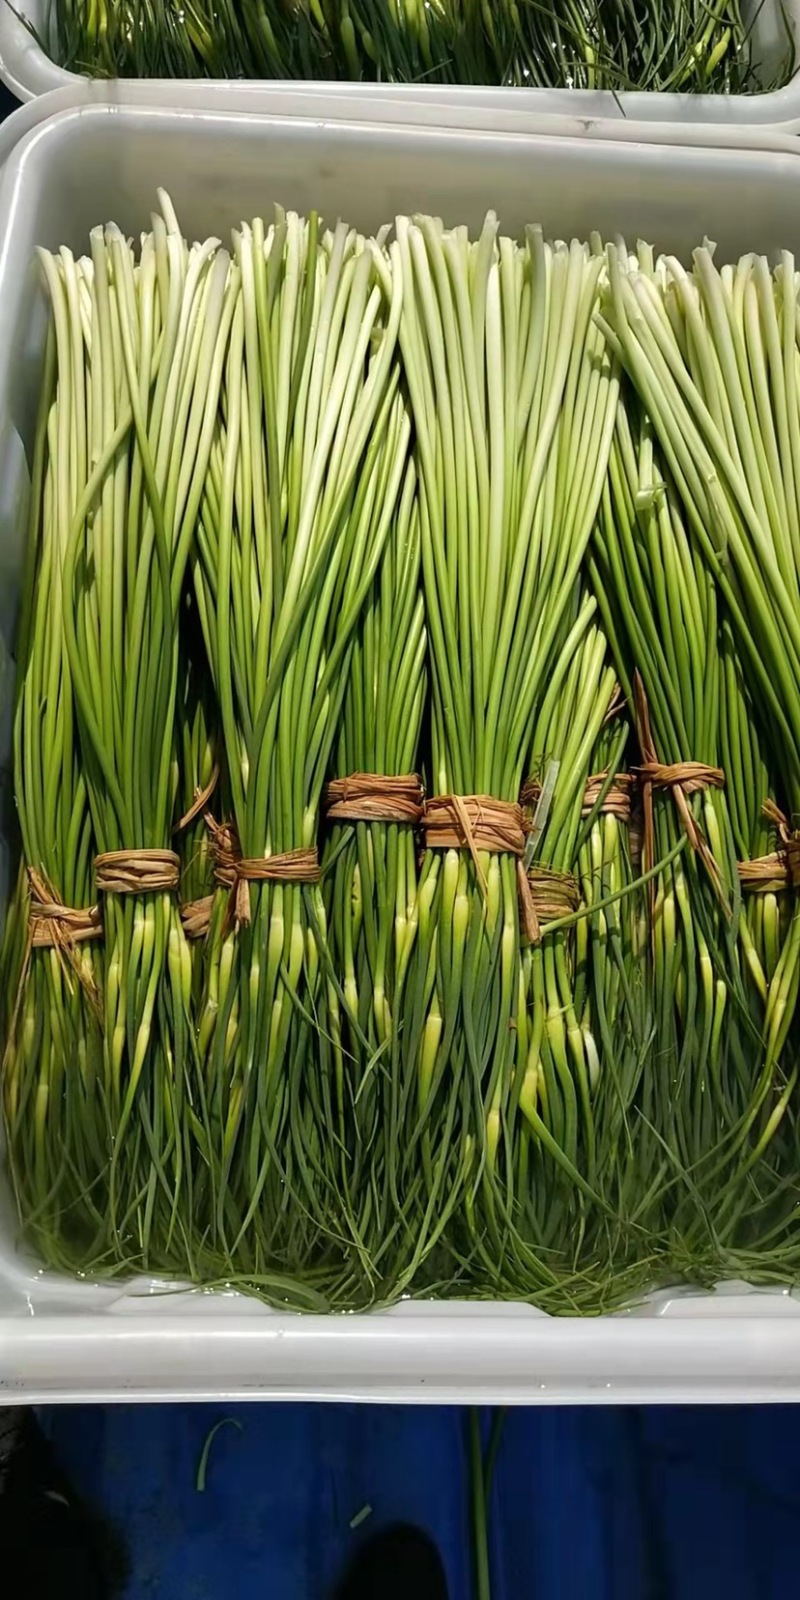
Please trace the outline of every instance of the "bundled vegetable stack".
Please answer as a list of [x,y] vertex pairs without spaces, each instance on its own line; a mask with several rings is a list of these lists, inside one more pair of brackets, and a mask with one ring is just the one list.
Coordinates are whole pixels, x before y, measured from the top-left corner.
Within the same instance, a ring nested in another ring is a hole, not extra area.
[[79,493],[87,461],[71,451],[71,408],[67,394],[57,403],[57,368],[69,360],[69,326],[61,318],[59,357],[55,325],[49,330],[33,459],[27,568],[18,638],[18,680],[14,712],[15,789],[25,863],[6,920],[3,967],[7,1010],[3,1067],[3,1094],[11,1178],[24,1224],[37,1250],[50,1265],[68,1265],[104,1251],[109,1183],[100,945],[103,927],[94,901],[91,864],[95,848],[86,782],[78,744],[72,679],[62,617],[64,605],[63,577],[69,531],[66,509]]
[[660,0],[548,0],[322,0],[55,0],[49,37],[42,39],[60,65],[95,76],[326,79],[387,82],[510,85],[684,93],[751,93],[783,86],[793,71],[794,44],[786,19],[775,66],[766,70],[756,62],[752,39],[753,21],[746,21],[739,0]]
[[[610,249],[609,334],[631,374],[646,416],[632,412],[640,441],[638,468],[628,420],[620,416],[620,475],[612,474],[605,547],[632,537],[652,569],[650,603],[622,577],[615,588],[631,641],[640,628],[651,635],[633,646],[647,774],[673,792],[692,851],[688,880],[681,865],[656,914],[656,971],[666,1003],[673,987],[678,1010],[677,1069],[682,1097],[664,1080],[666,1146],[692,1185],[692,1210],[709,1189],[702,1221],[714,1262],[736,1260],[730,1243],[742,1228],[747,1250],[783,1226],[784,1202],[790,1230],[795,1198],[788,1196],[779,1142],[786,1141],[786,1161],[794,1147],[792,1095],[799,1067],[792,1029],[800,977],[800,918],[787,899],[798,883],[798,841],[790,826],[800,804],[798,745],[800,434],[795,266],[787,252],[772,275],[764,258],[745,257],[734,267],[716,268],[710,248],[696,250],[692,274],[670,257],[654,265],[646,249],[627,262]],[[643,688],[650,675],[655,709],[652,729]],[[674,1119],[693,1103],[690,1124],[680,1132]],[[760,1253],[745,1256],[744,1271],[759,1271]],[[630,507],[642,526],[638,541],[629,521]],[[730,771],[715,765],[724,742]],[[681,963],[700,961],[697,982]],[[676,766],[657,770],[664,756]],[[746,856],[737,865],[736,843]]]
[[796,1210],[800,844],[800,341],[794,261],[718,268],[706,246],[689,269],[646,249],[504,238],[491,214],[477,238],[427,217],[403,218],[374,238],[285,212],[189,247],[167,197],[136,249],[113,225],[93,232],[89,257],[41,254],[51,315],[36,436],[13,734],[22,863],[5,930],[3,1096],[9,1171],[25,1236],[49,1265],[96,1275],[142,1270],[197,1282],[235,1284],[297,1309],[361,1308],[424,1292],[527,1299],[555,1312],[600,1311],[662,1282],[794,1278],[800,1257]]
[[[409,1216],[414,1196],[416,1215],[408,1271],[411,1276],[460,1210],[464,1245],[492,1286],[513,1270],[513,1282],[543,1286],[542,1257],[519,1235],[515,1125],[521,1110],[544,1138],[535,1086],[541,1048],[536,1025],[548,1003],[527,991],[523,943],[540,937],[535,892],[527,882],[525,833],[518,799],[536,713],[551,673],[563,673],[582,628],[570,629],[581,563],[601,491],[617,386],[593,319],[603,262],[576,243],[550,248],[533,228],[523,249],[501,239],[491,216],[475,244],[427,219],[399,224],[395,255],[407,280],[401,341],[414,419],[419,463],[425,605],[430,636],[432,682],[430,795],[424,813],[418,942],[406,990],[403,1032],[395,1053],[399,1071],[415,1069],[416,1125],[404,1150],[400,1189]],[[567,1161],[573,1160],[572,1123],[558,1144]],[[555,1116],[556,1086],[551,1081],[549,1106]],[[573,1084],[563,1049],[560,1066]]]
[[384,296],[369,244],[341,223],[330,236],[290,213],[266,233],[259,222],[235,235],[236,308],[228,347],[220,417],[198,530],[195,589],[218,699],[232,805],[230,825],[215,833],[219,900],[211,944],[209,1005],[219,1008],[205,1053],[204,1074],[211,1118],[206,1243],[224,1276],[243,1270],[261,1280],[278,1264],[299,1280],[322,1273],[333,1296],[342,1244],[350,1235],[357,1251],[361,1237],[339,1169],[335,1134],[346,1113],[341,1076],[328,1078],[326,1037],[337,1027],[335,978],[328,953],[317,844],[319,805],[347,686],[355,628],[379,567],[407,471],[410,427],[402,398],[395,352],[401,304],[399,277]]

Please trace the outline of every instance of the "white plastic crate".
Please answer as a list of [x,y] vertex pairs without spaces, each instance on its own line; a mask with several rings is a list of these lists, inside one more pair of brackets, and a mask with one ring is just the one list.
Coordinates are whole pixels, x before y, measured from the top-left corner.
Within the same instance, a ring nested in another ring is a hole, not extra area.
[[[112,107],[99,101],[52,112],[45,104],[24,109],[3,133],[7,157],[0,182],[0,732],[5,796],[9,798],[7,708],[28,481],[26,459],[33,429],[46,310],[33,259],[34,245],[83,247],[91,225],[113,218],[129,233],[146,226],[158,183],[168,187],[187,235],[223,234],[236,222],[280,202],[373,229],[399,211],[425,209],[476,227],[491,205],[511,232],[535,218],[553,235],[621,232],[686,255],[703,233],[713,237],[726,257],[748,249],[800,251],[800,146],[793,140],[761,134],[755,151],[740,137],[715,150],[708,130],[681,130],[681,145],[660,145],[652,128],[569,133],[570,125],[527,135],[241,113],[219,109],[191,112],[128,104],[120,93]],[[16,1227],[8,1195],[0,1193],[0,1399],[296,1397],[517,1402],[800,1399],[800,1303],[789,1294],[729,1286],[715,1295],[661,1294],[627,1314],[592,1320],[552,1320],[522,1305],[406,1304],[384,1314],[328,1318],[281,1315],[242,1295],[178,1291],[146,1282],[96,1285],[42,1272],[16,1248]]]
[[[617,97],[606,91],[539,89],[456,88],[433,86],[387,86],[379,92],[389,100],[422,94],[448,107],[457,119],[459,108],[502,108],[511,101],[527,111],[541,114],[696,123],[785,125],[800,118],[800,76],[783,89],[774,93],[738,96],[626,93]],[[0,77],[22,101],[81,80],[54,63],[36,41],[23,19],[27,19],[44,37],[53,0],[0,0]],[[797,39],[796,63],[800,64],[800,0],[743,0],[743,15],[753,17],[754,58],[768,83],[785,42],[782,13]],[[164,104],[180,106],[186,80],[158,83],[151,80]],[[319,84],[320,93],[339,92],[354,103],[369,86]],[[265,96],[280,85],[262,81],[258,87]]]

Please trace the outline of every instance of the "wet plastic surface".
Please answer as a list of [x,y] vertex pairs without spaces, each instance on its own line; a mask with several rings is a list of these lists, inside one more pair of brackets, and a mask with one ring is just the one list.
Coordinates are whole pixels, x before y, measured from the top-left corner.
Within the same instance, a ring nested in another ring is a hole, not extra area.
[[[633,119],[664,121],[677,125],[690,122],[725,126],[787,123],[800,117],[800,80],[793,80],[779,92],[741,96],[621,93],[588,90],[422,86],[427,98],[455,109],[460,105],[503,107],[522,104],[531,113],[603,118],[612,120]],[[0,0],[0,77],[23,101],[82,80],[53,63],[24,22],[26,18],[42,34],[51,0]],[[753,22],[753,59],[768,83],[785,47],[785,24],[800,38],[800,0],[743,0],[742,13]],[[156,88],[164,105],[178,106],[188,79],[165,82],[143,79]],[[360,96],[374,86],[352,84],[318,85],[323,93],[333,88],[347,98],[357,116]],[[386,91],[391,98],[419,95],[420,85],[391,86]],[[262,109],[268,109],[269,94],[280,84],[262,81],[255,86],[263,95]]]
[[[598,141],[596,127],[520,134],[243,113],[232,108],[173,110],[121,101],[60,110],[36,124],[34,107],[19,113],[22,137],[15,147],[13,119],[3,129],[7,158],[0,182],[0,730],[7,762],[11,655],[28,481],[26,458],[32,436],[45,318],[33,257],[34,245],[85,247],[90,226],[112,218],[132,233],[147,225],[158,183],[168,187],[187,233],[207,236],[280,202],[374,229],[398,210],[429,210],[474,227],[493,206],[510,232],[535,219],[552,235],[625,232],[686,255],[704,233],[716,239],[722,257],[750,250],[800,249],[800,142],[761,135],[761,148],[709,148],[706,134],[683,131],[681,145],[650,143],[633,128]],[[792,1400],[800,1399],[800,1302],[785,1293],[753,1293],[736,1284],[717,1294],[663,1293],[624,1316],[554,1322],[521,1305],[405,1305],[388,1314],[328,1319],[279,1314],[241,1296],[180,1292],[162,1285],[76,1282],[43,1272],[18,1250],[10,1199],[0,1193],[0,1397],[15,1399],[334,1398],[367,1400],[553,1402]]]

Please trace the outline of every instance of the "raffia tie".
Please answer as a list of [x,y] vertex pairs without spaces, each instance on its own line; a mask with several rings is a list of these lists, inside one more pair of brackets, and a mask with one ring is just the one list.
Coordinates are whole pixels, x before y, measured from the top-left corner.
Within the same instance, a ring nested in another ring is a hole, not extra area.
[[542,926],[554,921],[573,914],[579,910],[581,902],[580,889],[574,876],[543,865],[535,864],[528,869],[527,877],[538,926],[537,936],[527,941],[538,944],[542,935]]
[[[180,907],[180,916],[185,936],[188,940],[198,941],[206,937],[210,929],[214,896],[211,894],[193,901],[182,903]],[[219,766],[215,764],[207,784],[203,787],[199,786],[195,788],[193,801],[189,809],[175,826],[173,833],[178,834],[186,830],[202,814],[207,821],[208,812],[207,808],[219,780]]]
[[417,774],[394,776],[356,772],[346,777],[332,780],[325,788],[324,807],[329,821],[381,821],[415,826],[422,820],[424,795],[421,779]]
[[14,1001],[10,1025],[7,1032],[5,1060],[15,1033],[28,978],[33,949],[53,949],[62,968],[71,968],[95,1012],[99,1015],[99,999],[90,964],[80,959],[76,947],[81,943],[102,938],[103,930],[99,907],[92,907],[84,910],[65,906],[57,897],[50,883],[36,869],[28,867],[27,871],[30,896],[27,938]]
[[539,942],[541,932],[528,878],[523,865],[526,837],[523,811],[520,804],[498,800],[491,796],[446,794],[433,797],[424,803],[423,828],[426,847],[433,849],[469,849],[482,892],[487,893],[487,884],[480,858],[480,851],[497,854],[507,853],[515,856],[522,932],[528,942]]
[[250,884],[254,882],[274,882],[315,884],[319,882],[321,875],[316,847],[302,848],[266,857],[252,858],[242,857],[236,832],[232,823],[218,824],[208,815],[206,820],[211,836],[215,878],[219,885],[231,891],[235,928],[248,925],[251,919]]
[[196,786],[192,804],[189,809],[175,826],[174,833],[180,833],[189,827],[201,814],[205,812],[219,780],[219,767],[215,764],[208,782],[204,787]]
[[52,888],[34,868],[28,868],[30,895],[29,922],[31,948],[55,948],[63,952],[78,944],[103,938],[102,918],[98,906],[82,909],[65,906],[56,896]]
[[214,895],[210,894],[194,901],[183,903],[180,908],[180,915],[184,933],[187,939],[193,941],[198,941],[206,937],[210,929],[212,912],[214,903]]
[[[637,671],[634,676],[634,691],[637,727],[643,760],[637,771],[642,787],[644,821],[643,840],[644,862],[647,870],[654,865],[654,843],[653,788],[670,790],[691,848],[699,856],[707,870],[721,904],[727,909],[727,901],[718,865],[697,823],[688,801],[690,795],[710,787],[724,788],[726,774],[720,769],[703,763],[690,761],[669,765],[659,762],[653,737],[643,680]],[[655,902],[655,881],[650,886],[651,912]]]
[[690,761],[667,765],[654,760],[643,762],[637,769],[638,775],[642,783],[657,789],[679,789],[686,797],[709,787],[723,788],[725,784],[725,775],[723,770],[703,763]]
[[759,858],[737,864],[742,890],[747,893],[779,893],[789,888],[800,891],[800,833],[791,829],[787,818],[773,800],[767,798],[762,807],[762,813],[776,828],[781,844],[781,849]]
[[[630,774],[622,772],[616,775],[603,798],[600,808],[601,814],[613,815],[626,824],[631,821],[631,797],[633,780]],[[581,812],[582,817],[587,817],[593,812],[608,777],[608,771],[589,776],[586,782]],[[523,786],[521,793],[521,804],[535,810],[541,791],[541,786],[537,779],[530,778]]]
[[[628,826],[631,816],[632,776],[628,773],[623,772],[617,774],[603,797],[600,807],[601,814],[612,815]],[[608,778],[608,771],[589,776],[587,780],[582,807],[581,817],[588,817],[594,810]]]
[[159,849],[140,849],[107,852],[96,855],[94,863],[96,885],[101,892],[122,895],[143,895],[176,891],[180,881],[180,859],[173,851]]

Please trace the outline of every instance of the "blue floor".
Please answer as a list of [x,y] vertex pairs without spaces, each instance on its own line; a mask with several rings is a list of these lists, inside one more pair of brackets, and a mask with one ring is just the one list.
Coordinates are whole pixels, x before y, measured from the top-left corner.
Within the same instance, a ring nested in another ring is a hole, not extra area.
[[[110,1517],[127,1541],[132,1573],[125,1600],[267,1600],[324,1600],[354,1542],[392,1520],[409,1520],[430,1530],[445,1557],[452,1600],[469,1600],[464,1415],[455,1409],[254,1404],[249,1406],[65,1408],[47,1412],[44,1424],[72,1481]],[[667,1409],[540,1409],[509,1412],[498,1464],[493,1501],[494,1600],[710,1600],[785,1600],[797,1592],[800,1545],[800,1416],[796,1407]],[[210,1431],[221,1418],[236,1418],[217,1431],[209,1447],[205,1489],[197,1491],[198,1465]],[[372,1510],[353,1530],[350,1525],[367,1506]]]

